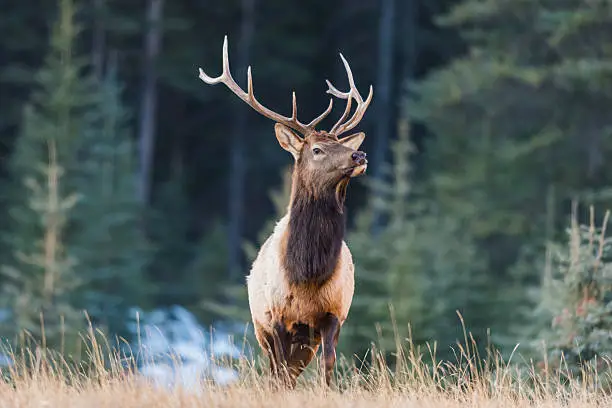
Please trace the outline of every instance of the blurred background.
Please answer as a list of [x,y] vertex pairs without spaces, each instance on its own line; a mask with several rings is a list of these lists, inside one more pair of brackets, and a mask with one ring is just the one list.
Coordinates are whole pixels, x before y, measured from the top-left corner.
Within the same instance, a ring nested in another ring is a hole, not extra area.
[[[197,79],[199,66],[212,77],[221,74],[223,37],[227,34],[233,77],[246,88],[246,66],[252,65],[255,94],[265,106],[289,116],[292,90],[296,92],[300,119],[308,122],[328,106],[325,78],[341,89],[349,87],[338,52],[347,57],[362,95],[372,83],[375,97],[358,129],[368,134],[363,147],[371,161],[367,176],[353,181],[348,191],[348,240],[356,265],[356,295],[341,337],[340,350],[362,359],[373,342],[392,351],[396,340],[410,338],[416,345],[437,341],[439,358],[453,357],[451,346],[463,336],[459,313],[479,344],[496,346],[507,356],[519,342],[527,354],[545,337],[559,350],[576,344],[576,333],[610,327],[612,308],[608,292],[612,273],[603,267],[608,244],[593,236],[611,202],[612,170],[606,159],[612,152],[612,2],[605,0],[364,0],[360,1],[202,0],[67,0],[18,2],[2,0],[0,10],[0,265],[0,335],[9,344],[24,338],[24,328],[34,340],[43,338],[47,345],[72,351],[88,319],[103,332],[133,340],[134,314],[177,312],[206,331],[212,326],[241,337],[251,331],[244,279],[259,247],[286,208],[292,157],[276,143],[272,122],[256,113],[222,85],[210,86]],[[587,304],[600,316],[591,329],[581,326],[579,306]],[[329,129],[345,107],[338,100],[333,113],[320,126]],[[610,348],[610,336],[592,341]]]

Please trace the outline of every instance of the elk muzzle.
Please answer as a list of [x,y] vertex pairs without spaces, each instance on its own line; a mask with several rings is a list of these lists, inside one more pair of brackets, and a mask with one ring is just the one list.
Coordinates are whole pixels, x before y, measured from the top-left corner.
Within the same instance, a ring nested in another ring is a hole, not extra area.
[[351,154],[351,158],[354,165],[349,177],[355,177],[364,174],[367,168],[367,154],[362,151],[356,151]]
[[366,159],[367,155],[365,152],[359,151],[355,151],[357,152],[353,152],[351,157],[352,157],[353,162],[359,166],[367,163]]

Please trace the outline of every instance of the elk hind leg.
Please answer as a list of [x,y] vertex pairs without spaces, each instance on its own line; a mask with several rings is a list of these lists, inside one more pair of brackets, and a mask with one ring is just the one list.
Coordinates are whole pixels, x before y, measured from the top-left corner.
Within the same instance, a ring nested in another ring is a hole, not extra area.
[[296,324],[293,328],[291,343],[292,343],[292,349],[288,359],[288,369],[290,377],[290,387],[294,388],[297,382],[297,379],[315,356],[320,344],[321,340],[320,332],[304,324]]

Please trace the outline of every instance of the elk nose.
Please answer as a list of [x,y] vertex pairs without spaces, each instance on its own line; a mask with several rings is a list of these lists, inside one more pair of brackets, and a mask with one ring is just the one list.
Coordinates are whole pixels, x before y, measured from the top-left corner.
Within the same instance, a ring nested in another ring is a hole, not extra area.
[[361,151],[357,151],[352,153],[352,159],[356,164],[361,165],[365,163],[366,161],[366,153]]

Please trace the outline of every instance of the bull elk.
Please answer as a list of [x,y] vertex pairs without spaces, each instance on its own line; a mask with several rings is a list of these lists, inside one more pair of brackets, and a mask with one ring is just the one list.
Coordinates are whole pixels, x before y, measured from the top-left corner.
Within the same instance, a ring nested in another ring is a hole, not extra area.
[[[299,376],[312,360],[322,344],[322,368],[329,387],[336,358],[336,348],[341,328],[347,317],[354,293],[354,266],[351,253],[344,240],[345,226],[344,210],[347,187],[350,179],[365,173],[367,166],[366,153],[358,150],[365,137],[363,131],[338,138],[359,124],[372,99],[373,91],[372,85],[365,101],[357,90],[349,64],[340,53],[351,88],[343,93],[327,81],[329,95],[346,101],[345,111],[329,132],[314,128],[332,111],[333,97],[324,112],[306,125],[298,120],[296,97],[293,92],[291,117],[285,117],[263,106],[255,97],[250,66],[247,72],[248,88],[246,93],[233,79],[229,69],[227,35],[223,44],[223,73],[217,77],[210,77],[199,68],[199,78],[209,85],[223,83],[236,95],[259,113],[275,122],[275,134],[281,147],[291,153],[294,159],[291,192],[287,212],[277,223],[272,233],[263,244],[247,277],[248,299],[257,341],[269,359],[272,376],[283,379],[285,385],[294,388]],[[358,105],[350,117],[352,100]]]

